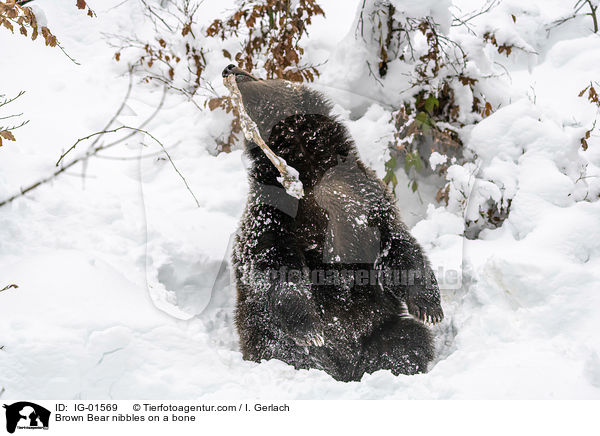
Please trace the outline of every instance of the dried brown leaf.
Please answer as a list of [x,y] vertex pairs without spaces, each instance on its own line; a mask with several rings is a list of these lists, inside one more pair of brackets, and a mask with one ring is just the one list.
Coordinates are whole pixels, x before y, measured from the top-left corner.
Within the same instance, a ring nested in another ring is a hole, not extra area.
[[208,106],[211,111],[213,111],[218,108],[221,107],[223,99],[221,98],[213,98],[208,101]]
[[588,89],[591,86],[589,85],[581,91],[578,95],[580,97],[582,97]]
[[0,131],[0,137],[4,138],[11,141],[15,141],[15,138],[11,131],[5,130],[4,131]]
[[5,18],[2,22],[3,25],[12,32],[13,31],[13,27],[11,23],[6,19]]

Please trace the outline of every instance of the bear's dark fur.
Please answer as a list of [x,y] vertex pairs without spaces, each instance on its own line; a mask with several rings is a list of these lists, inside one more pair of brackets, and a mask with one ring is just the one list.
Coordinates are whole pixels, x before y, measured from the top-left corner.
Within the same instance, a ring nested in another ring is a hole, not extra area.
[[256,361],[279,359],[298,368],[318,368],[343,381],[360,380],[363,374],[389,368],[394,374],[413,374],[426,371],[428,362],[434,357],[430,331],[421,321],[438,322],[443,316],[437,283],[422,249],[402,223],[393,198],[383,183],[360,160],[346,128],[331,115],[331,106],[322,95],[304,86],[278,80],[259,80],[230,64],[223,72],[224,77],[234,74],[247,112],[258,127],[262,137],[273,151],[299,172],[305,195],[299,200],[287,194],[278,181],[279,172],[255,143],[248,143],[245,151],[251,163],[249,170],[250,193],[233,252],[233,264],[237,290],[236,323],[244,359]]

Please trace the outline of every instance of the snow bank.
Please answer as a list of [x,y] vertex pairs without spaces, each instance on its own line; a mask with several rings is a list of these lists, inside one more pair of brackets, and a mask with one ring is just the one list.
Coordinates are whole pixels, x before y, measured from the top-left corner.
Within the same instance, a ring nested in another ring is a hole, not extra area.
[[[106,155],[128,160],[93,159],[88,162],[83,180],[81,166],[0,210],[0,287],[13,282],[20,286],[0,293],[0,378],[5,398],[343,398],[347,399],[600,398],[600,319],[596,316],[600,308],[600,144],[594,136],[587,151],[580,150],[578,139],[593,121],[594,110],[576,95],[600,67],[600,41],[569,25],[551,31],[548,39],[541,31],[547,21],[565,12],[561,2],[508,2],[472,25],[493,30],[504,38],[536,52],[512,59],[481,52],[477,69],[494,59],[504,63],[512,78],[497,82],[488,94],[501,108],[473,128],[460,132],[466,146],[478,156],[473,165],[450,167],[451,195],[449,207],[433,204],[434,184],[422,183],[421,198],[409,191],[398,190],[401,212],[428,253],[441,285],[446,320],[435,328],[439,355],[427,374],[397,377],[385,370],[364,377],[360,383],[338,383],[321,371],[297,371],[280,361],[257,363],[242,361],[232,320],[234,296],[227,273],[227,252],[247,195],[245,171],[240,151],[214,156],[215,138],[226,128],[227,120],[220,112],[201,112],[175,96],[169,96],[161,113],[146,128],[162,141],[199,200],[199,208],[167,161],[156,156],[139,160],[128,158],[160,151],[150,139],[139,134]],[[2,31],[4,93],[28,92],[12,109],[32,119],[19,133],[17,141],[0,148],[0,194],[2,198],[51,171],[58,155],[78,138],[105,127],[127,89],[127,78],[99,34],[145,24],[132,3],[103,2],[97,19],[89,19],[74,8],[39,0],[52,30],[81,67],[72,63],[60,52]],[[331,1],[322,2],[329,18],[320,22],[307,45],[307,56],[330,57],[315,87],[330,95],[366,161],[382,176],[389,131],[390,107],[402,89],[402,64],[391,65],[383,89],[368,75],[364,45],[356,41],[348,10]],[[477,240],[464,239],[465,220],[476,219],[480,208],[490,201],[510,207],[510,213],[500,228],[482,230]],[[146,118],[160,99],[160,91],[138,85],[119,123],[133,125]],[[448,2],[397,1],[399,13],[432,13],[449,25]],[[212,65],[206,74],[218,85],[222,65]],[[467,0],[453,3],[464,12],[478,7]],[[206,18],[223,6],[208,2]],[[455,34],[468,44],[469,34]]]

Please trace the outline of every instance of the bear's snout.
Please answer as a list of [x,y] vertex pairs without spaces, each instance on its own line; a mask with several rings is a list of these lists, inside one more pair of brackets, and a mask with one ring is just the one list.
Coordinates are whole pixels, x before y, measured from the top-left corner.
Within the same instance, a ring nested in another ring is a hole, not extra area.
[[229,64],[222,72],[223,79],[234,74],[237,80],[242,79],[259,80],[253,76],[249,73],[236,66],[233,64]]
[[237,70],[237,68],[234,64],[230,64],[223,70],[222,75],[224,78],[230,76],[232,73],[233,75],[236,68]]

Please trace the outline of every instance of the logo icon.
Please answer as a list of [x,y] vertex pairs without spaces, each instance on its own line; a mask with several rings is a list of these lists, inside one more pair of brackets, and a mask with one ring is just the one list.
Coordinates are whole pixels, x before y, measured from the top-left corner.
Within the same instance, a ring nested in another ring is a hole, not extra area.
[[22,429],[48,429],[49,421],[51,412],[45,408],[34,403],[22,401],[9,405],[4,404],[3,406],[6,410],[6,428],[9,433],[14,433],[17,428]]

